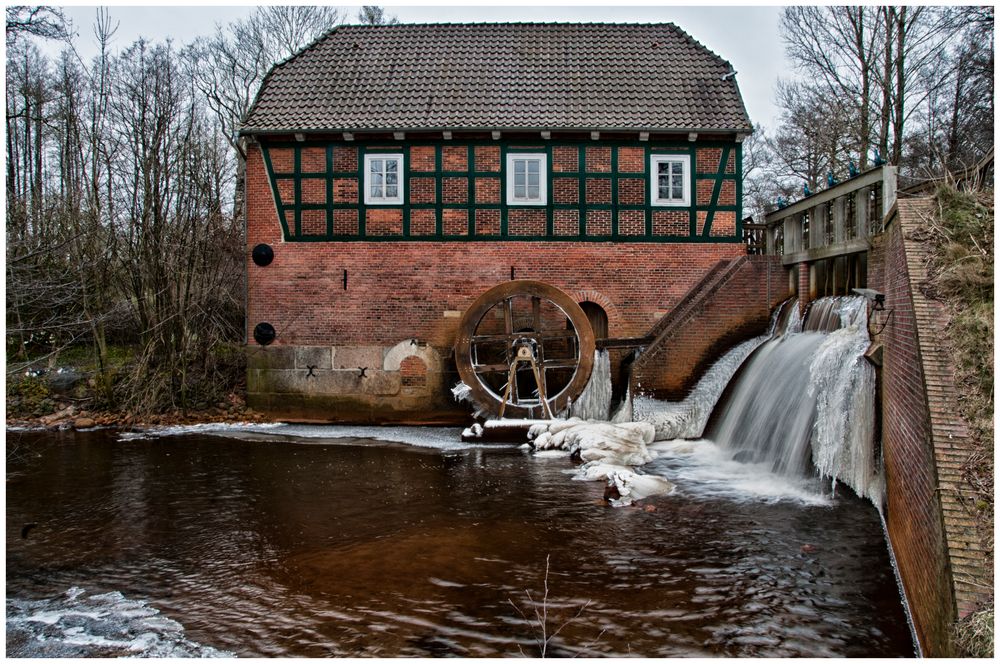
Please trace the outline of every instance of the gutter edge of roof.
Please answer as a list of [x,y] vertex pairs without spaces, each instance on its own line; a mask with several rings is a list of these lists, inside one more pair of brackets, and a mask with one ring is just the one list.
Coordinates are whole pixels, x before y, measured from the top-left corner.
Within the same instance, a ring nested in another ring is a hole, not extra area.
[[444,131],[457,132],[485,132],[489,131],[512,132],[538,132],[545,131],[581,133],[585,132],[634,133],[641,132],[675,134],[704,133],[719,133],[748,134],[754,131],[753,125],[749,121],[747,126],[722,128],[718,127],[675,127],[671,128],[653,127],[566,127],[544,126],[518,127],[459,127],[409,128],[405,127],[353,128],[328,128],[318,129],[292,128],[270,129],[240,128],[239,136],[262,136],[300,133],[306,135],[347,133],[398,132],[421,134],[440,133]]

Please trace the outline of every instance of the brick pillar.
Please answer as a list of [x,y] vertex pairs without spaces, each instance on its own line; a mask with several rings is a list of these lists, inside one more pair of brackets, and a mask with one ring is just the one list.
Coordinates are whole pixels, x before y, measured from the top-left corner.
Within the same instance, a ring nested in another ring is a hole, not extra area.
[[811,300],[811,273],[812,271],[809,263],[803,262],[798,264],[798,294],[800,313],[804,314],[807,307]]

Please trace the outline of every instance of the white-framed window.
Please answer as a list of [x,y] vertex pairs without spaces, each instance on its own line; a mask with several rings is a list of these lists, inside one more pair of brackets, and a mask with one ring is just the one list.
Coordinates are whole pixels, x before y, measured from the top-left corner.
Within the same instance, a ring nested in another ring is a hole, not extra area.
[[365,154],[364,201],[366,205],[398,205],[404,202],[404,185],[403,181],[404,165],[404,154],[374,153]]
[[651,206],[690,206],[690,155],[679,155],[655,154],[650,156],[650,178]]
[[506,161],[507,172],[506,179],[507,205],[547,205],[547,158],[545,153],[508,153]]

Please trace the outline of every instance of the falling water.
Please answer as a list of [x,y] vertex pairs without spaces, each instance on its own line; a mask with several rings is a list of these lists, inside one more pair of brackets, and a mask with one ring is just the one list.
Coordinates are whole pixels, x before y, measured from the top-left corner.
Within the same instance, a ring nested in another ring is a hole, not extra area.
[[873,443],[875,372],[863,357],[869,345],[866,300],[857,297],[825,298],[814,303],[799,332],[790,324],[787,332],[761,345],[745,364],[728,398],[719,405],[720,418],[706,436],[732,452],[737,460],[769,464],[775,473],[787,476],[804,476],[813,473],[850,485],[858,495],[868,498],[881,508],[884,486]]
[[584,420],[607,421],[609,417],[612,395],[612,388],[610,362],[608,350],[596,350],[593,368],[590,378],[585,388],[576,401],[570,404],[569,413],[570,417],[578,417]]
[[731,349],[711,366],[686,398],[679,402],[663,401],[644,396],[637,396],[633,401],[633,419],[648,422],[656,427],[656,440],[700,437],[719,398],[734,375],[750,354],[771,337],[792,329],[801,329],[801,320],[794,300],[789,300],[778,307],[772,317],[768,333],[741,343]]

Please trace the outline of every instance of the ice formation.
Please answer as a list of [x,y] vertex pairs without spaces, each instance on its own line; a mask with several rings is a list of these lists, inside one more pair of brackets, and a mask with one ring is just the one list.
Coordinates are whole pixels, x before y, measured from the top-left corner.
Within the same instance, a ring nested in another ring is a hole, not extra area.
[[669,440],[681,438],[699,438],[719,398],[737,370],[751,353],[769,337],[760,336],[737,345],[711,366],[688,396],[682,402],[667,402],[644,396],[637,396],[633,401],[633,420],[651,423],[655,429],[655,440]]
[[144,600],[128,599],[117,591],[91,595],[75,586],[61,596],[47,599],[7,599],[7,632],[19,635],[24,644],[16,655],[26,657],[92,657],[96,656],[185,657],[233,657],[231,653],[195,643],[186,638],[181,624],[163,615]]
[[668,493],[673,490],[673,484],[661,477],[641,474],[634,469],[653,460],[656,455],[646,447],[653,441],[655,431],[653,426],[644,422],[609,423],[572,418],[534,424],[528,432],[535,451],[564,450],[578,456],[584,463],[576,471],[574,479],[608,482],[618,496],[611,499],[613,505],[621,506],[646,497]]
[[683,401],[675,402],[664,401],[641,395],[637,396],[632,402],[630,419],[652,423],[656,429],[655,441],[685,438],[700,438],[715,406],[728,384],[747,358],[766,341],[776,334],[801,330],[802,321],[796,300],[786,300],[773,313],[767,333],[734,346],[708,369],[691,392]]
[[609,417],[612,394],[610,359],[608,351],[596,350],[594,360],[593,370],[585,388],[576,400],[570,405],[569,412],[570,416],[586,420],[606,421]]

